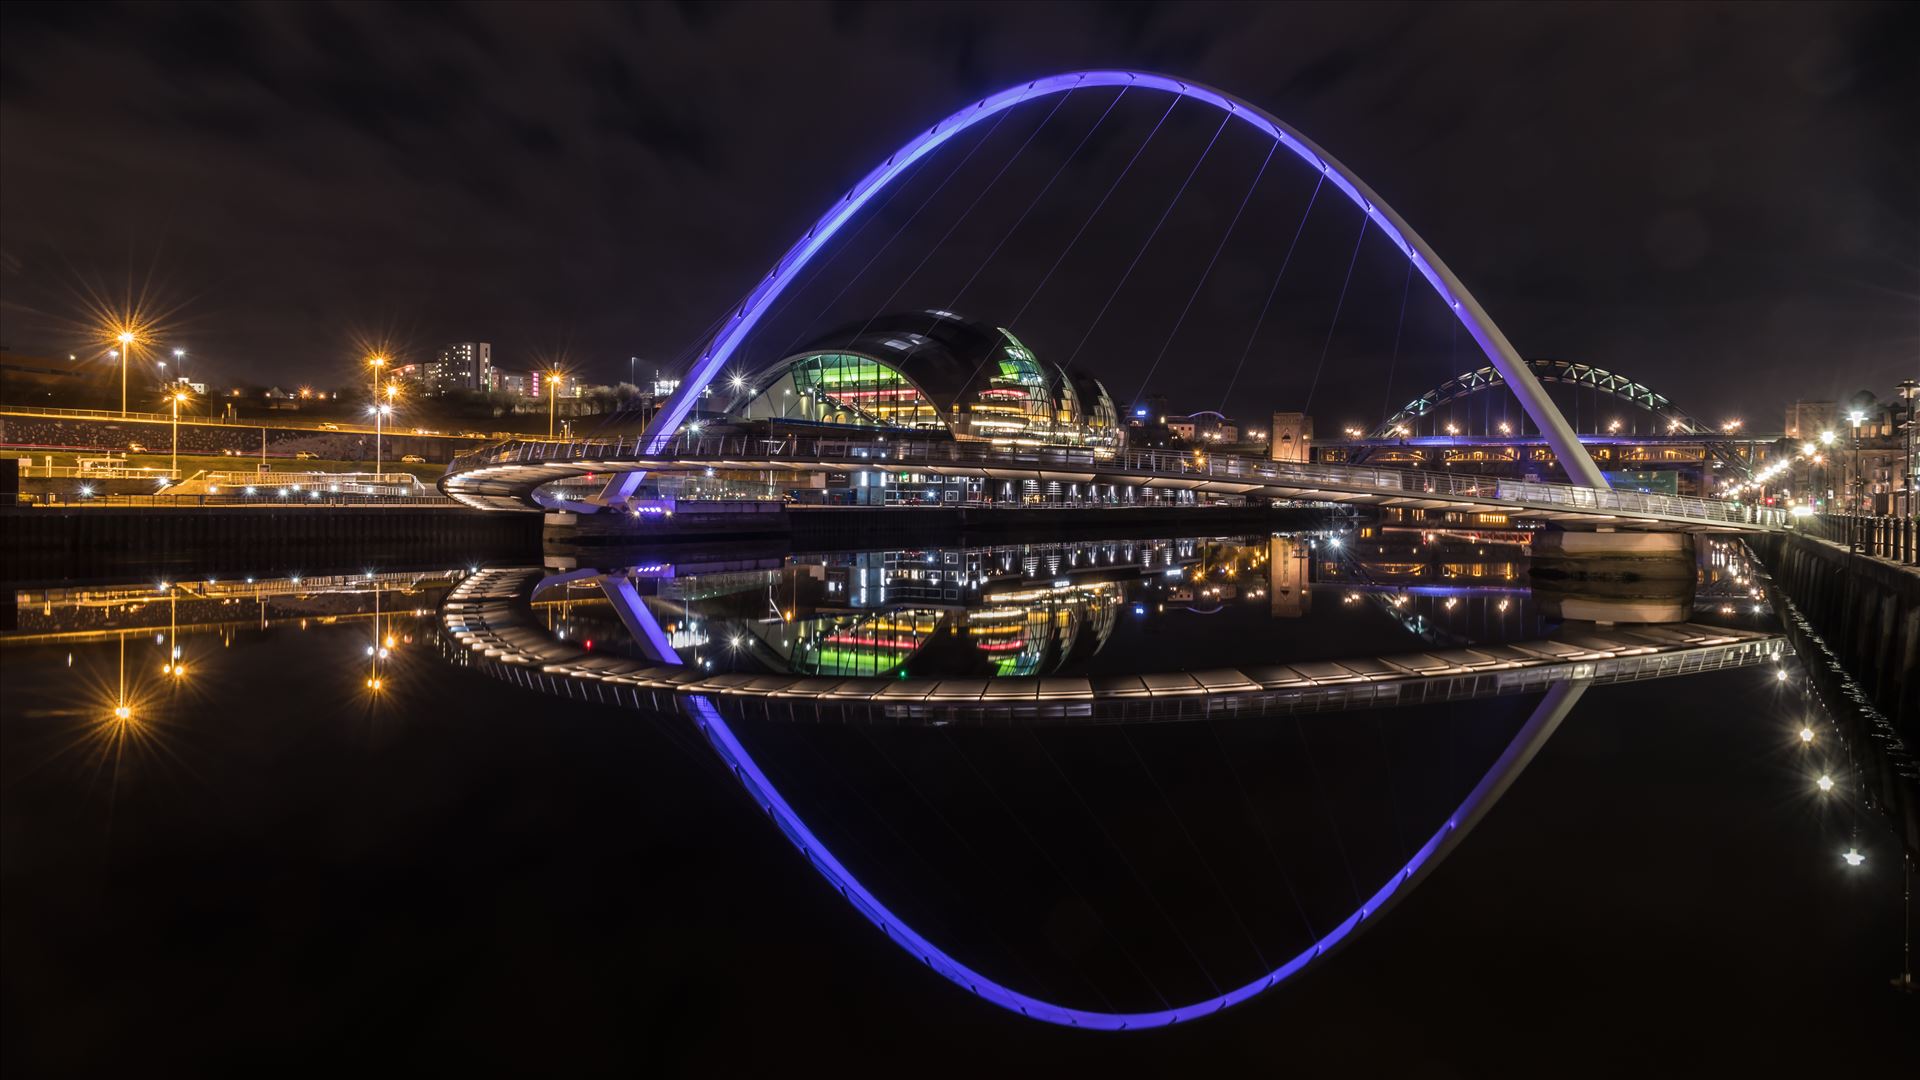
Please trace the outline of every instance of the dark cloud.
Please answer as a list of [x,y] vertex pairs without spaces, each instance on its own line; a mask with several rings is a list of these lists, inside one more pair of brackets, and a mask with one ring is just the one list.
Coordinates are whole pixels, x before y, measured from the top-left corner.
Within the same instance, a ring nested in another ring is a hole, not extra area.
[[[1355,167],[1443,253],[1525,353],[1586,359],[1641,377],[1702,414],[1771,411],[1782,398],[1830,395],[1915,374],[1920,337],[1920,88],[1908,56],[1920,27],[1911,5],[1701,6],[709,4],[659,5],[10,5],[0,12],[0,338],[14,350],[70,350],[83,289],[145,287],[180,308],[176,333],[223,378],[351,372],[355,338],[390,335],[414,350],[452,339],[489,338],[509,364],[565,347],[593,378],[624,377],[629,355],[667,365],[832,201],[911,134],[993,89],[1059,70],[1131,66],[1188,75],[1270,107]],[[1153,385],[1198,408],[1246,357],[1231,404],[1251,413],[1316,394],[1317,409],[1368,414],[1467,363],[1444,319],[1414,298],[1398,323],[1405,269],[1381,243],[1363,248],[1344,304],[1339,290],[1357,222],[1326,200],[1299,226],[1313,179],[1289,161],[1266,174],[1176,337],[1168,334],[1260,163],[1260,149],[1224,134],[1118,294],[1117,283],[1219,121],[1178,110],[1044,289],[1033,290],[1160,111],[1132,101],[1070,162],[1066,156],[1105,103],[1087,92],[1041,129],[1039,104],[927,165],[767,331],[760,350],[866,313],[861,304],[944,304],[978,267],[966,304],[999,321],[1035,300],[1020,330],[1046,354],[1088,361],[1128,394],[1166,347]],[[1302,248],[1257,335],[1254,322],[1294,229]],[[992,261],[995,244],[1056,169],[1060,181]],[[923,263],[924,245],[952,231],[947,246]]]

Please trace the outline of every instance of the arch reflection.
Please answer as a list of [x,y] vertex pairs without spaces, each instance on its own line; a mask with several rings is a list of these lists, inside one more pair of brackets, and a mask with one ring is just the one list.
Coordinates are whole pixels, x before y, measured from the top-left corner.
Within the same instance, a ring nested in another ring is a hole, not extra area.
[[[1405,894],[1485,815],[1592,683],[1765,662],[1779,652],[1771,635],[1696,624],[1630,631],[1551,625],[1536,612],[1519,613],[1526,596],[1496,574],[1476,596],[1473,585],[1420,587],[1441,620],[1472,601],[1476,619],[1451,626],[1455,649],[1410,654],[1437,659],[1464,652],[1495,665],[1475,676],[1492,694],[1540,694],[1530,716],[1438,828],[1419,838],[1387,878],[1356,892],[1354,908],[1254,977],[1153,1009],[1089,1008],[1025,986],[947,946],[850,868],[743,738],[740,722],[793,717],[798,704],[849,695],[865,720],[940,717],[940,696],[970,694],[969,702],[990,704],[1004,691],[1033,707],[1005,716],[1071,720],[1073,712],[1046,713],[1046,687],[1057,682],[1092,711],[1115,700],[1121,676],[1096,674],[1127,647],[1134,618],[1187,627],[1195,615],[1254,613],[1269,626],[1321,617],[1325,626],[1353,616],[1346,596],[1366,597],[1370,616],[1393,621],[1412,649],[1432,643],[1420,625],[1395,616],[1390,602],[1416,586],[1363,592],[1325,537],[1267,537],[1249,541],[1212,539],[908,550],[795,557],[686,575],[663,561],[616,572],[579,569],[536,588],[534,571],[484,573],[455,591],[444,616],[454,658],[525,687],[578,700],[685,713],[757,805],[828,883],[891,940],[950,981],[997,1005],[1047,1022],[1112,1030],[1173,1024],[1245,1001],[1312,966]],[[1316,665],[1296,660],[1288,671],[1339,669],[1313,683],[1314,710],[1428,700],[1413,694],[1382,700],[1376,688],[1445,685],[1450,677],[1401,656]],[[1258,717],[1263,685],[1211,686],[1191,673],[1132,676],[1150,700],[1176,676],[1187,681],[1172,700],[1255,702],[1229,715]],[[584,589],[604,594],[555,620],[552,596]],[[628,632],[620,650],[607,645],[604,628],[617,620]],[[1333,593],[1341,602],[1313,604],[1314,590]],[[524,603],[537,595],[549,598],[538,613]],[[1526,639],[1546,626],[1559,638]]]

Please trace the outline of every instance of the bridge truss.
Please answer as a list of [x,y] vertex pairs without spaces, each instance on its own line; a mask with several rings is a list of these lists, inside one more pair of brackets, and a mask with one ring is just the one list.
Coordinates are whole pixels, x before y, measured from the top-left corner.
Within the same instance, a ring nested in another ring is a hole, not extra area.
[[[1629,404],[1657,416],[1668,434],[1713,435],[1716,430],[1679,409],[1669,398],[1627,377],[1589,364],[1557,360],[1533,359],[1524,362],[1540,384],[1563,384],[1593,390]],[[1447,403],[1510,385],[1500,370],[1490,365],[1453,377],[1407,403],[1373,432],[1371,438],[1384,439],[1413,430],[1413,426]]]

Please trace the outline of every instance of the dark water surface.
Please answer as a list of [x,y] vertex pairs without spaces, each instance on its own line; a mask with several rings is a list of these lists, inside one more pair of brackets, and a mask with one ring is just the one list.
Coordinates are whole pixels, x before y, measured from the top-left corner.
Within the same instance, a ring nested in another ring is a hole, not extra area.
[[[967,995],[890,942],[821,881],[682,717],[562,700],[446,663],[436,609],[468,567],[454,557],[442,568],[249,581],[242,576],[20,592],[0,646],[0,874],[8,1074],[373,1069],[729,1074],[749,1068],[1156,1072],[1414,1067],[1432,1075],[1764,1069],[1900,1062],[1914,1048],[1914,1004],[1885,989],[1899,962],[1899,854],[1868,821],[1810,786],[1832,759],[1796,735],[1813,718],[1767,667],[1590,689],[1485,821],[1417,889],[1304,974],[1221,1015],[1155,1033],[1094,1034],[1041,1025]],[[1031,995],[1092,1010],[1153,1010],[1258,978],[1340,922],[1446,820],[1538,704],[1522,696],[1444,706],[1156,725],[944,728],[740,722],[738,736],[812,830],[902,918],[965,962]],[[1316,538],[1205,538],[808,555],[765,561],[636,560],[642,597],[688,662],[731,670],[890,677],[1125,673],[1356,657],[1539,638],[1567,630],[1526,591],[1524,552],[1467,538],[1398,537],[1373,552]],[[560,589],[526,609],[530,623],[617,656],[645,654],[597,589]],[[1703,552],[1694,618],[1763,629],[1736,555]],[[1869,855],[1856,869],[1837,858],[1851,844]]]

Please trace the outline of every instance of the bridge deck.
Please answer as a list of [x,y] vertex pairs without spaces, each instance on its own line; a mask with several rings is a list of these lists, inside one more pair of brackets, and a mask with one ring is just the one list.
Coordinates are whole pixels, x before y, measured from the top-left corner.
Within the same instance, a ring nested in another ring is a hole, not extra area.
[[1268,497],[1468,511],[1518,513],[1548,519],[1685,530],[1768,531],[1785,527],[1790,519],[1783,511],[1702,499],[1426,471],[1269,460],[1228,455],[1147,450],[1102,451],[1060,447],[1000,447],[982,443],[933,440],[731,435],[677,438],[657,454],[644,454],[639,440],[596,440],[565,442],[513,442],[457,458],[440,484],[445,493],[477,509],[539,510],[534,491],[556,481],[637,471],[677,471],[712,468],[801,472],[849,468],[922,469],[944,475],[1157,487]]
[[1551,640],[1460,648],[1345,660],[1139,675],[928,679],[851,678],[709,673],[698,668],[594,654],[553,637],[534,621],[525,602],[542,572],[535,570],[483,570],[454,589],[441,611],[447,639],[513,682],[563,695],[671,712],[683,695],[709,695],[715,704],[751,715],[783,720],[852,720],[892,724],[1157,722],[1233,715],[1262,716],[1461,701],[1543,691],[1558,680],[1635,681],[1774,662],[1785,650],[1779,635],[1693,624],[1582,629]]

